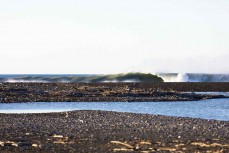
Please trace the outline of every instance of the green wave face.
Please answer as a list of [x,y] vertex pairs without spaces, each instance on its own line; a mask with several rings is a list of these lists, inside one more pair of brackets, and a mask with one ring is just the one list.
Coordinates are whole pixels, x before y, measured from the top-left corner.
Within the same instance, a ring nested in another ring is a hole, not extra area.
[[153,75],[149,73],[148,74],[144,73],[124,73],[122,74],[102,75],[78,75],[34,75],[26,76],[26,75],[10,77],[0,78],[0,82],[74,82],[85,82],[89,83],[108,82],[163,82],[163,79],[160,77],[156,75]]
[[163,82],[163,79],[160,77],[156,75],[153,75],[149,73],[148,74],[144,73],[125,73],[123,74],[106,75],[100,76],[95,76],[95,78],[93,78],[88,82]]

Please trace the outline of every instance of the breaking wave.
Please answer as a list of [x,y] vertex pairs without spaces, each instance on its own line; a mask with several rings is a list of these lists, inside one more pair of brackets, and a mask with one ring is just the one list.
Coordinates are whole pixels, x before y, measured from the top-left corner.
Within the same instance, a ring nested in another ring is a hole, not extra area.
[[25,82],[23,83],[30,82],[37,82],[52,83],[59,82],[66,83],[83,82],[90,83],[90,82],[94,83],[101,82],[163,82],[163,79],[160,77],[159,76],[148,73],[149,74],[143,73],[124,73],[122,74],[100,75],[0,75],[0,82]]
[[193,73],[159,73],[158,76],[162,77],[165,82],[229,82],[229,74],[209,74]]
[[212,74],[190,73],[158,73],[154,75],[150,73],[125,73],[121,74],[101,75],[0,75],[0,82],[25,82],[23,83],[31,82],[56,83],[54,82],[70,83],[83,82],[87,83],[94,82],[92,83],[103,82],[164,82],[216,82],[229,82],[229,74]]

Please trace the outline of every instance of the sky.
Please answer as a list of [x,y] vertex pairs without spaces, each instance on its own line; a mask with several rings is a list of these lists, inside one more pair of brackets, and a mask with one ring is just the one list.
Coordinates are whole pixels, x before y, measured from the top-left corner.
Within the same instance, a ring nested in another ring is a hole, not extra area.
[[25,0],[9,0],[0,2],[0,74],[98,74],[132,72],[149,72],[153,73],[157,72],[202,73],[229,73],[229,0],[116,0],[41,0],[37,1]]

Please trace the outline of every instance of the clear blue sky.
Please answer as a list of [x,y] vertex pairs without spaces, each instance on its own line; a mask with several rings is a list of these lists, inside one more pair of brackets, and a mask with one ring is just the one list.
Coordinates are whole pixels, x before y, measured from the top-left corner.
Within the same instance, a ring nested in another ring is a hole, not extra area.
[[0,2],[0,74],[9,73],[116,73],[130,71],[159,72],[182,72],[229,73],[229,27],[229,0],[116,0],[41,0],[37,1],[25,0],[8,0]]

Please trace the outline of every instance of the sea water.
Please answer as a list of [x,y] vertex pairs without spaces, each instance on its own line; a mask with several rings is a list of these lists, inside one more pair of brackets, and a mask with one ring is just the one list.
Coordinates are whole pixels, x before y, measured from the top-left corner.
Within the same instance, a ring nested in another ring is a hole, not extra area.
[[[113,81],[111,80],[106,80],[103,75],[99,74],[0,74],[0,82],[42,82],[46,83],[51,82],[90,82],[94,79],[96,78],[102,82],[113,82],[118,80],[114,79]],[[156,73],[155,75],[162,77],[162,79],[166,82],[229,82],[229,74],[211,74],[191,73]],[[127,80],[122,81],[125,82],[131,82],[134,80],[138,82],[142,82],[140,80],[136,80],[136,77],[138,78],[139,76],[135,76],[133,75],[128,77]],[[148,74],[142,73],[139,75],[144,78],[148,78]],[[115,74],[111,77],[114,78],[120,76],[120,75]]]
[[21,103],[0,103],[0,113],[40,113],[57,112],[61,112],[77,110],[101,110],[106,111],[127,112],[145,114],[156,114],[170,116],[187,117],[207,119],[211,119],[229,121],[229,98],[225,98],[221,99],[213,99],[197,101],[186,101],[164,102],[43,102]]

